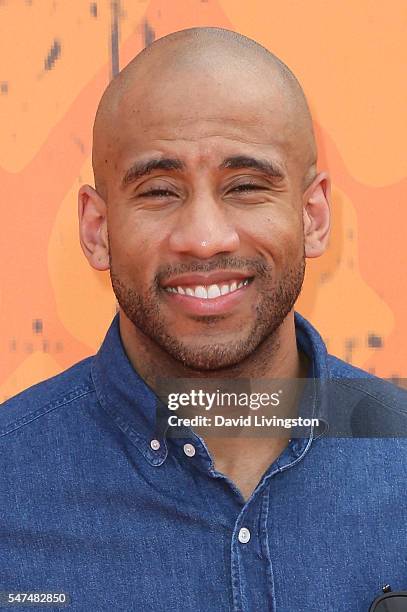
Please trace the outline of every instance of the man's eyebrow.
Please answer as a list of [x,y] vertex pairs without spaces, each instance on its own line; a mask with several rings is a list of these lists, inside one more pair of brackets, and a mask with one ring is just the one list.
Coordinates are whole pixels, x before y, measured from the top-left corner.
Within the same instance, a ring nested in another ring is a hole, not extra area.
[[[125,188],[132,183],[141,178],[150,174],[156,170],[174,170],[178,171],[185,170],[186,166],[184,162],[177,158],[154,158],[144,161],[138,161],[132,164],[130,168],[126,171],[122,180],[122,188]],[[248,156],[238,155],[224,159],[218,168],[219,170],[226,169],[243,169],[248,168],[257,170],[273,178],[284,179],[285,175],[282,169],[276,163],[266,159],[260,159]]]
[[137,161],[127,170],[122,180],[122,188],[124,188],[135,181],[149,174],[155,170],[181,170],[185,169],[185,164],[181,160],[174,158],[153,158],[146,161]]
[[267,159],[260,159],[248,156],[241,156],[235,156],[225,159],[219,167],[219,169],[229,168],[232,169],[243,169],[248,168],[257,170],[273,178],[282,179],[286,178],[283,170],[279,165],[272,161]]

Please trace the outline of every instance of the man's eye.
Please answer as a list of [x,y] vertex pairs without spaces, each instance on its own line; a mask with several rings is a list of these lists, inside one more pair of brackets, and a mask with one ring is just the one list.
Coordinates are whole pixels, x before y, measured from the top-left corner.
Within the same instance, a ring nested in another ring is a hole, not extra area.
[[238,192],[252,191],[260,188],[259,186],[253,183],[248,183],[250,184],[242,184],[237,186],[232,189],[232,191],[240,191]]
[[[152,189],[140,194],[141,196],[152,197],[166,197],[177,194],[167,189]],[[242,184],[235,187],[230,191],[244,192],[251,191],[258,189],[260,189],[260,186],[253,183],[246,184]]]
[[164,189],[153,189],[146,192],[140,194],[141,196],[154,197],[154,196],[165,197],[169,195],[175,195],[172,191]]

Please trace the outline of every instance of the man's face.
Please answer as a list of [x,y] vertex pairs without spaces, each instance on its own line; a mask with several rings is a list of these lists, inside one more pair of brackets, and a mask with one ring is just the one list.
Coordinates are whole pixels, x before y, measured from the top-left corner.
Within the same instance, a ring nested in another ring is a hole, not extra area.
[[[203,75],[194,79],[194,89],[189,89],[184,77],[162,86],[151,87],[135,101],[130,94],[125,102],[114,145],[116,153],[108,169],[107,222],[111,281],[117,299],[125,314],[135,326],[175,359],[196,370],[219,369],[237,364],[250,355],[268,336],[276,331],[292,308],[302,286],[305,265],[302,208],[302,188],[303,170],[298,162],[290,135],[292,128],[284,113],[284,101],[277,92],[265,105],[264,95],[257,96],[255,86],[237,87],[233,78],[219,86]],[[129,171],[135,163],[164,159],[177,160],[142,175]]]

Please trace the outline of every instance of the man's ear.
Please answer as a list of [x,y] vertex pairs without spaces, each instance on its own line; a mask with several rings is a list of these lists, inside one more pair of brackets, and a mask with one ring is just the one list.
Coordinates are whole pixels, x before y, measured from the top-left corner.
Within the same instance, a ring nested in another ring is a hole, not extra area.
[[305,253],[306,257],[317,257],[323,254],[327,247],[330,230],[331,185],[330,176],[325,172],[321,172],[316,176],[311,184],[304,193],[303,198],[304,241],[305,245]]
[[79,225],[80,243],[83,251],[91,266],[97,270],[103,271],[109,269],[109,248],[107,230],[107,210],[105,202],[94,188],[88,185],[83,185],[78,192],[78,209]]

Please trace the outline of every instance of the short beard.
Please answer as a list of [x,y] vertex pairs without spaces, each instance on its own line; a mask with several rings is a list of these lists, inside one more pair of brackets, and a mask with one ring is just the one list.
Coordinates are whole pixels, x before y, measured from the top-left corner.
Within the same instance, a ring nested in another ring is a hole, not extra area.
[[[272,271],[262,262],[255,262],[256,276],[255,281],[258,285],[259,297],[254,309],[254,319],[243,339],[221,343],[214,341],[199,346],[183,342],[171,333],[160,309],[161,291],[158,276],[148,290],[142,293],[122,281],[116,273],[110,256],[110,276],[113,290],[120,306],[133,325],[154,343],[186,368],[196,371],[216,371],[236,366],[249,357],[265,341],[272,338],[294,306],[302,287],[305,271],[305,253],[294,266],[286,270],[282,279],[275,286]],[[239,266],[234,258],[222,260],[220,269],[235,269]],[[199,322],[214,325],[216,320],[223,319],[222,315],[196,318]],[[251,259],[247,264],[253,269],[253,263]],[[203,271],[204,263],[199,270]]]

